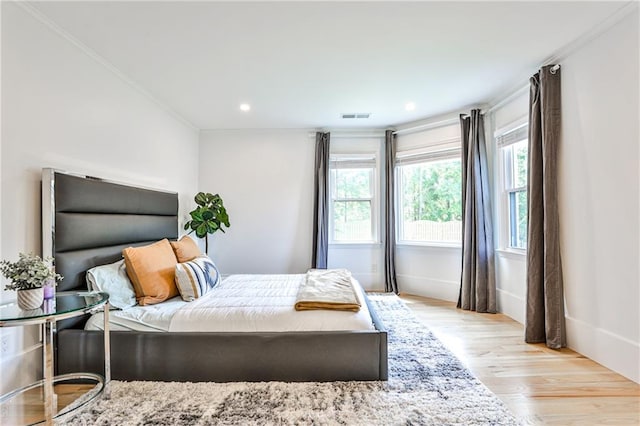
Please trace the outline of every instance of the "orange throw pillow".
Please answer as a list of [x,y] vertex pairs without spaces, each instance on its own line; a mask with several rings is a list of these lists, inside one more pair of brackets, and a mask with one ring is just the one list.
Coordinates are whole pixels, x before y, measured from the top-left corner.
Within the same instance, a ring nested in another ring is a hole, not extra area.
[[126,271],[133,285],[137,300],[139,305],[147,305],[159,303],[178,295],[178,290],[175,284],[175,268],[177,261],[171,246],[167,238],[152,244],[141,247],[130,247],[123,250],[123,256],[125,260]]
[[177,259],[178,263],[184,263],[192,260],[202,255],[201,251],[193,239],[186,235],[178,241],[174,241],[170,242],[172,248],[174,252]]

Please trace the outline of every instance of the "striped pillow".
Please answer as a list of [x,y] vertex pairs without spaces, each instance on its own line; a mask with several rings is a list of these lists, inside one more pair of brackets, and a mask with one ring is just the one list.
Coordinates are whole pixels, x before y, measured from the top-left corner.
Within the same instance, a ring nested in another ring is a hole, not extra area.
[[188,262],[182,263],[178,263],[175,268],[175,279],[176,285],[183,300],[189,302],[201,297],[215,287],[220,281],[220,274],[212,260],[207,255],[202,255]]

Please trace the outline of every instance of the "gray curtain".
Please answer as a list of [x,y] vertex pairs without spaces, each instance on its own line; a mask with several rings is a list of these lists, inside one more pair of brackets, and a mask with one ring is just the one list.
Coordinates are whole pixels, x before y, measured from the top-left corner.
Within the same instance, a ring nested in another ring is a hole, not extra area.
[[396,151],[396,136],[393,131],[387,130],[385,134],[385,228],[384,245],[385,263],[384,267],[385,271],[385,291],[390,292],[398,293],[395,266],[395,242],[396,238],[395,233],[395,168],[394,170]]
[[328,258],[328,238],[329,192],[329,172],[330,150],[330,133],[316,132],[315,163],[314,171],[315,175],[314,190],[314,225],[312,255],[312,268],[326,269]]
[[483,117],[479,109],[471,110],[471,116],[460,115],[462,147],[462,211],[463,226],[461,287],[457,306],[462,309],[488,313],[496,313],[496,289],[494,269],[494,256],[493,235],[491,218],[489,181]]
[[560,348],[566,346],[562,268],[560,254],[558,201],[557,196],[557,155],[560,136],[561,118],[560,69],[552,70],[552,66],[545,66],[530,79],[528,201],[527,293],[525,335],[525,341],[529,343],[545,342],[549,348]]

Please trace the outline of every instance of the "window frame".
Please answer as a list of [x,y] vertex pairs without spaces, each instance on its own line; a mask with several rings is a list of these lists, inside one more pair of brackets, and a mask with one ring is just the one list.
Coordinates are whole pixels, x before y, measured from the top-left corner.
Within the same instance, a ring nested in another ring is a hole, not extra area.
[[[380,188],[378,176],[379,164],[378,156],[376,152],[365,152],[361,153],[338,153],[330,155],[329,168],[329,232],[328,245],[346,246],[351,245],[364,245],[379,244],[379,192]],[[371,219],[371,239],[365,240],[335,240],[335,226],[334,203],[337,201],[343,202],[356,201],[370,201]],[[334,197],[336,186],[333,172],[337,163],[341,166],[337,168],[352,169],[370,169],[370,178],[369,182],[371,193],[371,198],[350,197],[338,199]]]
[[[528,205],[528,175],[527,181],[524,186],[519,186],[507,187],[508,180],[513,182],[513,157],[508,167],[507,161],[504,149],[523,141],[528,141],[528,117],[523,117],[493,132],[496,150],[495,151],[495,159],[498,166],[497,171],[498,208],[497,217],[499,225],[499,246],[502,251],[525,255],[527,251],[527,247],[518,247],[513,244],[513,239],[515,234],[512,233],[512,227],[517,225],[517,219],[513,216],[517,213],[512,207],[512,193],[515,198],[519,192],[524,192],[527,197],[527,207]],[[509,154],[513,155],[513,150],[510,150]],[[510,180],[507,176],[511,176]]]
[[[407,246],[458,248],[462,248],[462,237],[459,242],[439,241],[426,241],[406,240],[402,239],[404,222],[403,215],[404,210],[402,197],[403,191],[403,186],[401,168],[406,165],[431,163],[443,160],[456,159],[460,160],[460,167],[462,167],[462,147],[461,139],[457,137],[456,138],[448,139],[420,147],[397,152],[394,169],[395,185],[395,198],[394,203],[396,211],[396,218],[394,226],[396,231],[396,245]],[[460,185],[460,190],[462,193],[462,185]]]

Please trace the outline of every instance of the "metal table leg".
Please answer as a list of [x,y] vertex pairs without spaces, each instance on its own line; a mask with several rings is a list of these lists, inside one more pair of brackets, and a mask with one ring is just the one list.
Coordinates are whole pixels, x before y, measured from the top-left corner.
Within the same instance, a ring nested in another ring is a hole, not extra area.
[[110,304],[107,302],[104,306],[104,330],[103,328],[104,339],[104,397],[108,399],[110,398],[110,383],[111,379],[110,362],[110,336],[109,313],[109,308]]
[[43,386],[44,390],[45,414],[45,422],[48,426],[53,424],[53,419],[57,412],[57,405],[54,390],[53,382],[54,378],[53,357],[53,329],[55,325],[55,319],[48,319],[42,324],[43,332],[43,370],[44,382]]

